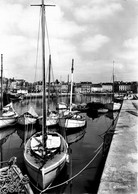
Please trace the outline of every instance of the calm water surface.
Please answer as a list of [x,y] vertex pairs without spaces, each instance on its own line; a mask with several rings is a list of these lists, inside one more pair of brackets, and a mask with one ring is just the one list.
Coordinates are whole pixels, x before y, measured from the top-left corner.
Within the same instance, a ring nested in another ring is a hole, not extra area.
[[[98,151],[99,148],[103,142],[103,137],[105,132],[112,126],[113,120],[117,115],[119,113],[109,113],[97,115],[82,113],[86,115],[87,125],[84,129],[80,129],[79,131],[75,131],[75,133],[66,134],[67,136],[67,140],[70,144],[69,143],[70,153],[70,163],[68,163],[60,174],[54,182],[53,185],[57,185],[65,181],[74,176],[75,176],[73,180],[69,183],[46,192],[50,193],[70,193],[74,194],[87,193],[96,193],[97,191],[99,180],[99,171],[102,159],[102,150],[98,155],[86,168],[86,166],[93,158]],[[17,156],[17,163],[23,172],[23,173],[27,173],[24,165],[23,156],[24,141],[31,135],[36,132],[36,129],[28,128],[22,128],[18,126],[15,126],[0,130],[0,153],[1,161],[5,161],[9,160],[13,156]],[[20,102],[15,103],[14,106],[15,110],[20,114],[26,111],[31,104],[39,115],[41,115],[42,103],[42,99],[31,99],[29,100],[24,100]],[[78,103],[89,102],[91,101],[106,102],[110,100],[108,96],[97,96],[91,97],[93,96],[85,97],[87,96],[76,95],[73,100],[73,102]],[[55,108],[56,100],[51,100],[50,108],[54,110]],[[62,97],[58,101],[68,102],[68,98]],[[84,168],[84,170],[79,175],[78,173]],[[35,191],[36,194],[40,192]],[[54,128],[53,130],[58,130]]]

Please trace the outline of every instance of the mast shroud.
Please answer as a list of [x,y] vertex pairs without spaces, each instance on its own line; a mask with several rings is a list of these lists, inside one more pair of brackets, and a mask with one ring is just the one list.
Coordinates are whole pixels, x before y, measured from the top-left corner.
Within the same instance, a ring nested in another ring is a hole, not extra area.
[[1,54],[1,111],[3,107],[3,54]]
[[42,116],[43,114],[42,125],[42,138],[43,136],[42,140],[43,148],[47,147],[46,146],[47,133],[46,130],[46,91],[45,76],[45,9],[44,0],[42,0],[42,15],[41,20],[42,36],[42,61],[43,77],[43,98],[42,96],[43,106],[42,104],[43,111]]
[[72,59],[72,63],[71,72],[71,88],[70,101],[70,112],[72,108],[72,100],[73,86],[73,78],[74,64],[74,59]]

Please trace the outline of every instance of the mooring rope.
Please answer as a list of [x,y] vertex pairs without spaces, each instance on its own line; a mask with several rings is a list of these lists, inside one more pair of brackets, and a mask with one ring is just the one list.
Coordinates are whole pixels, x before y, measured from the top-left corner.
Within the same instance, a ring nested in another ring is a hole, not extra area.
[[34,187],[36,189],[40,192],[40,194],[44,193],[46,191],[57,188],[57,187],[62,186],[69,183],[71,181],[81,174],[89,165],[93,162],[100,152],[101,152],[103,143],[97,148],[98,149],[94,152],[98,151],[97,152],[89,162],[76,174],[67,180],[61,183],[51,187],[47,187],[46,189],[42,190],[41,190],[34,185],[30,180],[30,182]]

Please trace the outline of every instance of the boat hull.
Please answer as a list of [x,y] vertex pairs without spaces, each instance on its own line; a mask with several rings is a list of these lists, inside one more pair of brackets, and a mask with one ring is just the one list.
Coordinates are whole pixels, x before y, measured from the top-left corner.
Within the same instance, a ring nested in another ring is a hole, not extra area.
[[37,118],[29,117],[23,116],[21,116],[19,117],[17,122],[19,123],[17,124],[24,125],[28,125],[35,124],[37,120]]
[[57,164],[59,165],[57,165],[52,169],[51,167],[51,170],[47,171],[43,168],[44,169],[40,170],[39,169],[34,167],[27,161],[25,161],[26,167],[29,175],[35,182],[37,179],[37,188],[38,186],[42,189],[44,189],[48,187],[49,185],[50,187],[50,185],[58,175],[63,168],[65,164],[65,160],[61,160],[63,161]]
[[65,126],[65,128],[77,128],[84,127],[86,125],[86,121],[84,120],[80,120],[70,119],[66,119]]
[[[51,125],[51,127],[57,125],[59,121],[59,120],[58,116],[54,116],[52,117],[47,117],[46,124],[46,126],[50,127]],[[42,125],[42,117],[43,116],[39,117],[38,122],[39,120],[39,125]]]
[[13,125],[15,123],[16,123],[18,116],[10,117],[6,117],[2,116],[1,118],[0,116],[0,128],[2,128]]
[[112,103],[108,103],[105,105],[105,109],[106,108],[110,111],[119,111],[121,107],[121,103],[120,103],[110,102]]
[[86,124],[86,120],[85,119],[83,120],[78,120],[80,119],[77,120],[72,118],[68,119],[64,118],[61,118],[59,124],[59,126],[67,129],[71,129],[72,127],[72,129],[77,128],[81,128],[85,126]]
[[68,148],[67,144],[63,137],[60,134],[60,137],[62,140],[63,151],[54,156],[53,158],[45,162],[44,166],[41,159],[39,163],[39,158],[37,158],[33,155],[31,154],[30,149],[31,149],[30,144],[30,138],[27,142],[25,146],[24,157],[25,164],[28,171],[28,173],[32,179],[36,182],[37,182],[37,186],[38,186],[42,189],[44,189],[48,187],[58,175],[64,166],[66,162],[68,156],[68,152],[67,148]]
[[57,105],[57,109],[60,110],[65,110],[69,107],[67,107],[67,104],[66,104],[62,102],[63,103],[58,103]]

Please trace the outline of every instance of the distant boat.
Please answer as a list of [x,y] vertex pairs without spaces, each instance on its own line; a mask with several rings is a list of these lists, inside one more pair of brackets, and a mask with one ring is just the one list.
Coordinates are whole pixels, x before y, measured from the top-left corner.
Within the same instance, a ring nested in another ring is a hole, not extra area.
[[71,86],[70,97],[70,101],[69,110],[63,112],[63,114],[61,114],[59,124],[61,127],[65,127],[66,129],[77,128],[84,127],[86,124],[86,120],[85,116],[84,116],[78,113],[80,112],[76,111],[72,111],[73,106],[74,106],[72,102],[72,98],[73,86],[73,77],[74,63],[74,59],[72,59],[71,75]]
[[126,100],[130,100],[134,99],[134,95],[132,94],[126,94],[123,99]]
[[110,102],[105,104],[105,108],[106,108],[110,111],[119,111],[121,107],[121,103],[117,102],[115,102],[114,93],[114,60],[113,62],[113,89],[112,93],[113,91],[112,97],[112,101]]
[[68,108],[67,104],[63,102],[59,102],[58,104],[57,102],[57,110],[63,110],[61,111],[66,110],[68,109]]
[[[51,111],[50,113],[50,110],[48,116],[47,114],[46,125],[48,127],[52,127],[58,124],[59,120],[59,114],[57,112]],[[43,116],[40,116],[38,117],[39,123],[41,126],[43,122]]]
[[0,129],[5,127],[13,125],[17,120],[18,116],[18,115],[15,110],[14,111],[13,105],[14,104],[10,103],[3,107],[3,56],[1,53],[1,107],[0,122]]
[[0,129],[6,127],[10,126],[16,123],[17,121],[18,115],[15,110],[14,111],[13,104],[11,103],[9,104],[7,104],[4,108],[3,106],[2,112],[0,118]]
[[42,132],[38,132],[33,135],[26,141],[24,151],[24,159],[25,163],[28,173],[33,180],[35,181],[36,185],[37,186],[38,186],[42,189],[44,189],[51,185],[51,184],[58,175],[64,166],[66,162],[68,155],[68,147],[67,143],[63,137],[58,133],[56,132],[52,132],[48,131],[48,127],[46,125],[47,114],[46,113],[46,94],[45,89],[46,91],[45,82],[45,32],[45,9],[44,0],[42,0],[41,8],[41,12],[42,42],[42,55],[43,77],[43,98],[42,96],[43,107]]
[[28,111],[19,116],[17,122],[19,123],[17,124],[24,125],[31,125],[35,124],[38,118],[38,115],[35,111],[32,106],[31,106]]
[[[51,74],[51,55],[49,55],[49,64],[48,79],[48,96],[47,109],[47,113],[46,118],[47,116],[46,122],[46,126],[52,127],[53,126],[57,125],[59,121],[59,113],[55,111],[51,111],[49,106],[50,102],[50,96],[51,96],[50,92],[50,88]],[[38,121],[41,126],[42,124],[43,116],[39,116]]]

